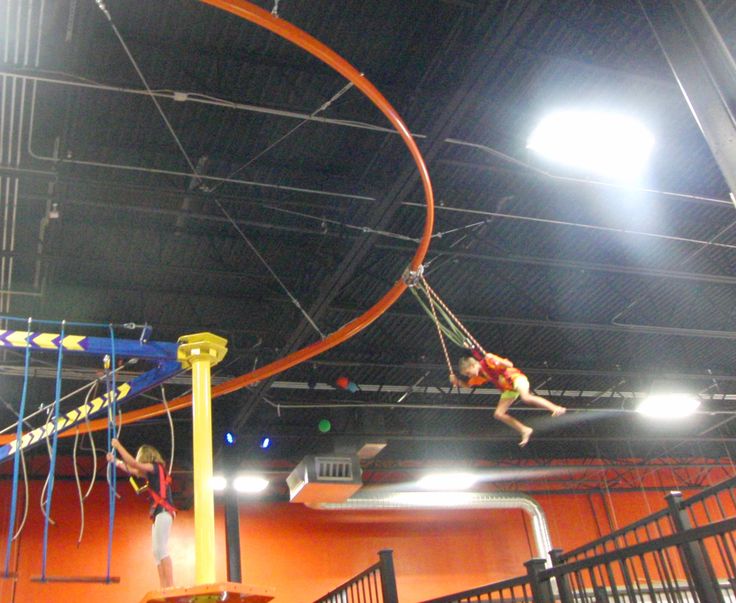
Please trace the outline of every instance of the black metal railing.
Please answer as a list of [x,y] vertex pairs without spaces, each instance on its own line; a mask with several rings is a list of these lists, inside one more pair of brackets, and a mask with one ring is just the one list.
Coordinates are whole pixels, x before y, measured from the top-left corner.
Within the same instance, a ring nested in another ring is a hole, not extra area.
[[379,561],[375,564],[314,602],[315,603],[398,603],[398,598],[392,552],[391,550],[381,550],[379,554]]
[[484,601],[518,603],[736,603],[736,476],[684,500],[678,491],[666,495],[667,508],[568,552],[557,550],[550,551],[551,568],[545,568],[546,559],[533,559],[526,563],[527,575],[430,600],[423,603],[471,603]]

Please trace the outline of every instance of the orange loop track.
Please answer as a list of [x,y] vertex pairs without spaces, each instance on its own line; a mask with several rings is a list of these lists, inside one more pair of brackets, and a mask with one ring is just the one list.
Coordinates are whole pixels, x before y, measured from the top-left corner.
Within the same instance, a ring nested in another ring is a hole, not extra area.
[[[331,67],[351,82],[369,98],[388,119],[402,138],[415,162],[423,185],[427,209],[423,232],[419,245],[410,263],[410,270],[416,270],[424,259],[430,244],[434,217],[434,200],[429,174],[422,156],[407,127],[395,110],[374,85],[349,63],[324,44],[297,27],[244,0],[199,0],[231,13],[264,28],[302,48]],[[406,285],[400,278],[383,297],[363,314],[323,339],[258,369],[213,387],[212,398],[230,393],[280,373],[342,343],[366,328],[385,312],[401,295],[406,290]],[[123,414],[122,422],[127,424],[159,416],[166,412],[162,403]],[[191,394],[172,399],[168,404],[171,411],[182,409],[191,405]],[[81,426],[81,430],[100,430],[107,428],[107,419],[98,419]],[[73,435],[76,430],[68,430],[59,436],[66,437]]]

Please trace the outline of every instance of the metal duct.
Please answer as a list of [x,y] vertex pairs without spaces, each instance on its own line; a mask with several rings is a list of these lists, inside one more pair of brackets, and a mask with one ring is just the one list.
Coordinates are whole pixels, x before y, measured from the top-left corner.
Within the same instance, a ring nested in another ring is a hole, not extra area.
[[389,509],[447,508],[458,509],[521,509],[529,515],[535,542],[537,557],[546,559],[550,567],[549,552],[552,548],[551,539],[545,515],[539,503],[530,496],[519,493],[450,492],[387,492],[383,489],[363,489],[343,503],[325,503],[314,506],[321,510]]

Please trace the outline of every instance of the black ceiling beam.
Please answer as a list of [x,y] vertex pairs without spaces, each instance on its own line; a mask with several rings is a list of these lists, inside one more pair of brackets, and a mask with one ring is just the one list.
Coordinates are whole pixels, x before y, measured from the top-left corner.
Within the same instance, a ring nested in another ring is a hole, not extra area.
[[[727,285],[736,285],[736,276],[721,274],[698,273],[633,266],[617,265],[528,256],[510,255],[506,256],[442,249],[435,247],[430,253],[449,257],[476,260],[483,262],[525,265],[531,265],[580,271],[599,272],[656,278],[662,278]],[[124,205],[120,204],[112,205],[108,202],[76,196],[62,199],[62,204],[77,205],[84,207],[98,208],[105,211],[114,210],[165,215],[175,218],[182,216],[198,221],[208,221],[224,224],[229,222],[224,216],[148,206]],[[344,240],[354,240],[366,238],[366,234],[356,235],[339,230],[326,231],[322,229],[253,220],[237,219],[238,225],[267,230],[336,238]],[[372,248],[393,251],[409,257],[414,254],[415,249],[406,245],[391,243],[377,243]],[[28,201],[46,202],[48,197],[21,195],[21,199]],[[222,234],[222,238],[238,239],[239,236]],[[256,205],[266,203],[266,200],[250,202]],[[177,198],[186,195],[182,191]],[[10,257],[6,251],[2,255]],[[169,192],[174,199],[173,193]]]
[[734,203],[736,191],[736,64],[726,44],[701,0],[639,0],[639,4],[645,13],[659,45],[705,139],[708,144],[730,190]]
[[[422,150],[425,159],[429,164],[440,154],[445,139],[453,134],[458,123],[476,100],[477,93],[486,87],[495,74],[506,69],[516,42],[533,20],[544,4],[541,0],[529,0],[510,4],[500,1],[489,2],[484,11],[471,21],[464,15],[455,23],[455,35],[450,34],[453,43],[458,45],[436,54],[426,74],[447,70],[446,59],[463,57],[462,50],[470,46],[476,48],[473,55],[462,68],[463,78],[448,101],[431,121],[433,125]],[[405,166],[393,180],[393,184],[364,218],[364,223],[371,224],[377,229],[385,229],[403,201],[416,191],[418,180],[416,166],[406,157],[405,150],[402,158],[381,156],[379,160]],[[331,303],[343,288],[354,276],[363,261],[378,240],[376,234],[357,240],[330,278],[321,286],[316,299],[308,309],[308,313],[317,323],[321,320]],[[297,350],[315,336],[307,320],[303,320],[300,326],[296,328],[284,348],[285,354]],[[249,419],[270,381],[257,385],[248,402],[240,409],[233,424],[239,428]],[[472,31],[461,32],[468,26]],[[503,13],[503,19],[497,19]],[[449,50],[457,51],[454,55]]]

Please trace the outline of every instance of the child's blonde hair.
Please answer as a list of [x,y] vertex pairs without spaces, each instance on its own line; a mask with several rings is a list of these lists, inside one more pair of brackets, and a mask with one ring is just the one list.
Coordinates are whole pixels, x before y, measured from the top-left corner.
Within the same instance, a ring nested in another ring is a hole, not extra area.
[[152,446],[143,444],[145,445],[140,446],[137,452],[136,456],[136,460],[140,463],[164,463],[162,456],[156,448]]
[[475,365],[477,361],[474,357],[470,356],[462,356],[458,362],[458,368],[461,373],[467,369]]

